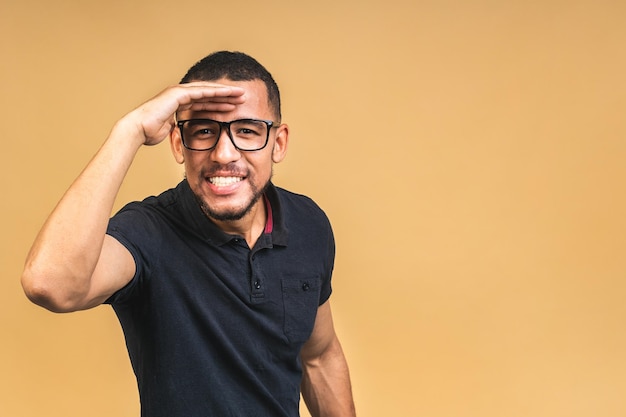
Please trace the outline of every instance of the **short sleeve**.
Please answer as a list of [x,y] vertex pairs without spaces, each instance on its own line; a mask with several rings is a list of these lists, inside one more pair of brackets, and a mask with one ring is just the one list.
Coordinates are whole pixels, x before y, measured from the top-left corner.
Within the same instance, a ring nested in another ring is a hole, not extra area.
[[332,277],[334,268],[335,254],[336,249],[335,246],[335,242],[333,232],[329,222],[328,225],[328,241],[326,246],[327,250],[326,255],[326,259],[325,272],[322,278],[319,303],[320,306],[326,302],[330,297],[332,293]]
[[118,241],[130,252],[134,259],[136,268],[135,275],[128,284],[112,295],[105,303],[110,304],[118,304],[126,302],[134,298],[140,289],[149,273],[149,261],[151,258],[150,252],[154,252],[158,238],[158,230],[154,227],[152,222],[144,209],[137,203],[130,203],[121,210],[110,219],[106,233]]

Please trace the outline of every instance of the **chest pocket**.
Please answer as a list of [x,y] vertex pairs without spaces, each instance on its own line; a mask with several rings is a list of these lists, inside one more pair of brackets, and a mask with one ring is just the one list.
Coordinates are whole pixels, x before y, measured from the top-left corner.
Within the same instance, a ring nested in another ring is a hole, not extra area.
[[316,276],[309,278],[287,279],[282,279],[282,292],[284,307],[284,332],[288,339],[292,343],[303,343],[310,337],[315,321],[317,311],[319,304],[319,295],[320,291],[319,280]]

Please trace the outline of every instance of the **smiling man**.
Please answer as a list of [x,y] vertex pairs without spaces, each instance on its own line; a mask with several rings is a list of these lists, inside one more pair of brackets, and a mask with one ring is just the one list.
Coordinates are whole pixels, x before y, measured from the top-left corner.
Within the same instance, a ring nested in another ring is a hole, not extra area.
[[[355,416],[347,364],[333,326],[329,300],[335,248],[332,229],[322,210],[309,198],[278,188],[271,181],[273,164],[281,162],[286,154],[290,130],[281,121],[279,90],[270,73],[254,59],[242,53],[221,51],[208,56],[190,68],[180,84],[168,88],[121,119],[94,158],[66,192],[37,237],[28,256],[21,283],[32,302],[56,312],[83,310],[105,303],[112,305],[121,323],[140,394],[142,417],[298,416],[300,392],[313,416]],[[139,147],[157,144],[169,138],[175,160],[185,166],[185,179],[174,188],[140,202],[131,203],[109,219],[117,193]]]

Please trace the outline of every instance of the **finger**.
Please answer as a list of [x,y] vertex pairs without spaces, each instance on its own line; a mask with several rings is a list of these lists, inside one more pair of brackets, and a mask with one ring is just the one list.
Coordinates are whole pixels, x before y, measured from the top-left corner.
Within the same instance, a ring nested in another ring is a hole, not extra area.
[[198,99],[212,97],[239,97],[244,95],[245,91],[244,89],[240,87],[224,85],[207,82],[193,82],[195,83],[181,84],[179,85],[184,88],[192,99]]
[[223,103],[240,104],[244,102],[245,100],[244,96],[238,96],[234,97],[230,96],[218,96],[214,97],[203,97],[196,99],[194,99],[190,102],[195,103]]
[[236,104],[227,102],[194,102],[189,105],[179,107],[179,111],[190,110],[199,112],[203,111],[210,112],[214,111],[221,112],[227,112],[232,111],[236,108]]
[[242,90],[242,88],[237,86],[225,84],[221,84],[209,81],[196,81],[192,82],[179,84],[178,85],[182,87],[193,88],[199,87],[204,88],[222,88],[238,90]]
[[242,89],[234,90],[230,88],[212,87],[196,87],[196,88],[185,90],[188,92],[183,97],[179,97],[178,101],[177,112],[184,110],[211,111],[232,111],[236,105],[242,104],[245,100]]

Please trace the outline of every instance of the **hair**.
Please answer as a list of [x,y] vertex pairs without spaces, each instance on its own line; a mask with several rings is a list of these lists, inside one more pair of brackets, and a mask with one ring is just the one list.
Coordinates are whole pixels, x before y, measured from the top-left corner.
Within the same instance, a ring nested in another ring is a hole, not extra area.
[[269,71],[256,60],[250,56],[241,52],[219,51],[211,54],[202,59],[192,66],[182,79],[180,83],[188,83],[194,81],[216,81],[223,78],[233,81],[247,81],[260,80],[265,84],[268,96],[268,103],[280,122],[281,116],[281,107],[279,90],[277,85]]

